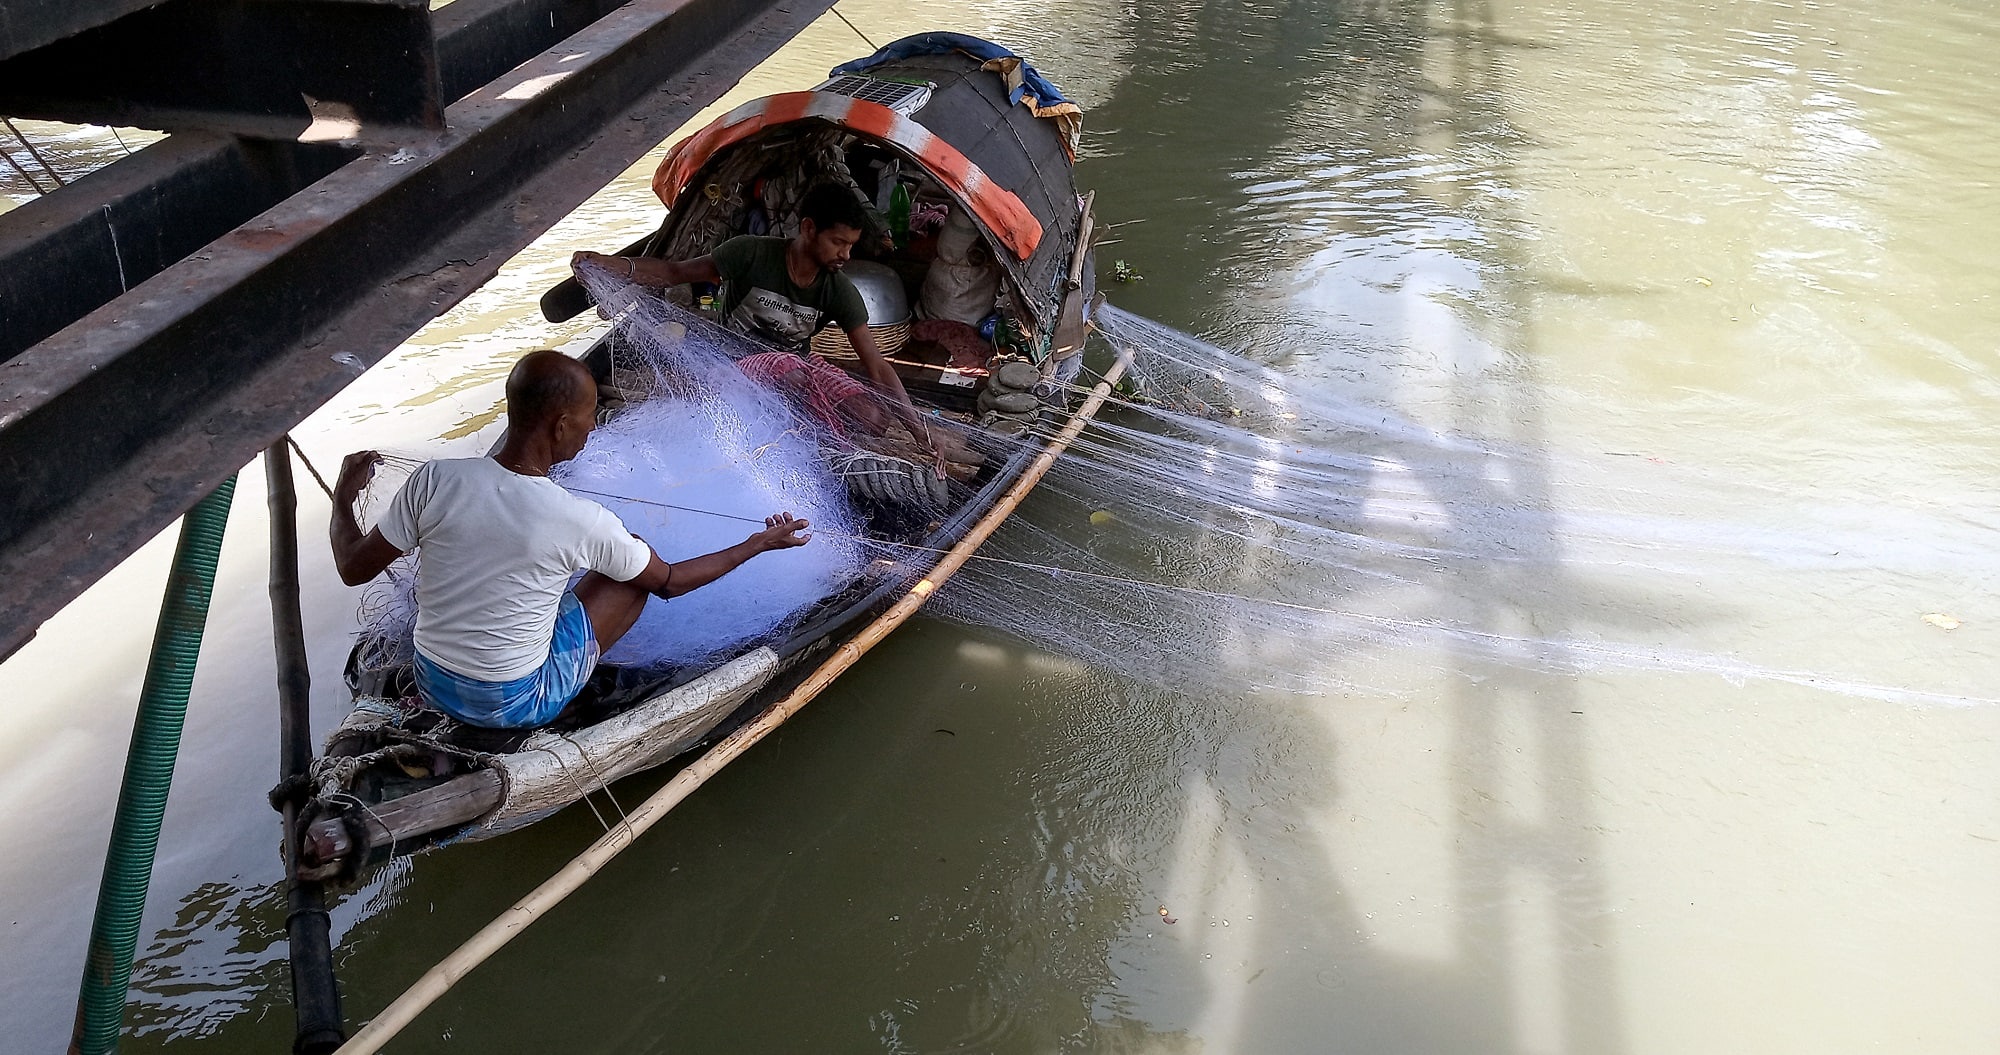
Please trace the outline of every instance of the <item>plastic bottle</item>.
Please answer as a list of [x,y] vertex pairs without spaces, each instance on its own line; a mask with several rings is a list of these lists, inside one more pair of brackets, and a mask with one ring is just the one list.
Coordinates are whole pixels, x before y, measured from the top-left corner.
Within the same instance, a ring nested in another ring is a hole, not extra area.
[[907,243],[909,231],[909,225],[912,209],[912,199],[906,185],[898,180],[891,194],[890,203],[887,217],[891,232],[898,247]]

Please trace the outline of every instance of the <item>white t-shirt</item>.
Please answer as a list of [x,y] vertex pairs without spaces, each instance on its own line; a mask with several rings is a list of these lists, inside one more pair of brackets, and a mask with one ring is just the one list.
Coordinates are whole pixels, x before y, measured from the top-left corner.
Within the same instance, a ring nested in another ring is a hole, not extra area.
[[574,572],[587,567],[618,581],[629,581],[645,569],[653,553],[645,543],[631,536],[616,516],[598,504],[572,495],[547,478],[515,474],[490,457],[426,462],[403,484],[376,526],[386,540],[403,552],[420,547],[415,645],[429,659],[462,676],[484,681],[508,681],[535,671],[548,657],[561,596]]

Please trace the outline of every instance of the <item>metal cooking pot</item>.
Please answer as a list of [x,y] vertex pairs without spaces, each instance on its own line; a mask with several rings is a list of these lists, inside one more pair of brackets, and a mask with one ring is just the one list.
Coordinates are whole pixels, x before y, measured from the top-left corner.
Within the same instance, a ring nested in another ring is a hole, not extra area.
[[910,321],[912,315],[907,293],[898,274],[888,266],[872,261],[852,260],[841,270],[856,287],[867,309],[869,326],[873,327],[890,326]]

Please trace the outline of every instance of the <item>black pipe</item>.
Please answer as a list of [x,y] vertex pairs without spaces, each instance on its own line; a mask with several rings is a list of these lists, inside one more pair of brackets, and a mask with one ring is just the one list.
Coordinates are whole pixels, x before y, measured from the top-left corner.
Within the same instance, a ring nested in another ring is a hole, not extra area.
[[[314,755],[310,726],[310,675],[305,644],[298,573],[297,504],[289,450],[283,438],[265,451],[270,523],[270,559],[269,582],[280,711],[281,787],[299,787],[307,776]],[[297,881],[299,795],[286,795],[281,803],[288,906],[287,924],[296,1025],[294,1055],[327,1055],[345,1042],[338,989],[333,970],[329,921],[323,884]]]

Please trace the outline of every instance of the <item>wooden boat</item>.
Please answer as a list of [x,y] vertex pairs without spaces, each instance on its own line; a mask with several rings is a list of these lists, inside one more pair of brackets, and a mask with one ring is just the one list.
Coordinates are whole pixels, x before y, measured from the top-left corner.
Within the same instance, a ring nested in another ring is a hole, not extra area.
[[[927,594],[937,555],[978,544],[1047,466],[1052,439],[1065,443],[1103,398],[1103,388],[1076,410],[1067,392],[1079,362],[1089,283],[1090,210],[1071,182],[1079,113],[1021,60],[989,42],[943,33],[905,39],[843,67],[817,89],[762,98],[730,112],[671,149],[654,182],[670,213],[660,229],[626,251],[673,259],[701,255],[726,238],[763,224],[783,229],[786,208],[816,182],[836,179],[876,202],[897,197],[882,181],[901,181],[917,206],[932,203],[971,221],[997,275],[994,359],[974,364],[909,337],[906,318],[869,319],[915,401],[964,426],[988,455],[933,518],[878,518],[872,531],[920,556],[873,569],[820,600],[788,632],[698,669],[636,670],[604,665],[557,725],[533,732],[481,730],[460,725],[416,704],[409,669],[364,670],[351,658],[348,678],[356,703],[314,766],[298,858],[300,879],[347,882],[383,860],[456,840],[487,838],[540,819],[623,776],[674,761],[725,735],[804,683],[811,691],[820,661],[905,597]],[[920,238],[877,262],[911,289],[926,275]],[[1040,394],[1034,412],[1012,412],[993,406],[992,390],[1031,386]],[[614,400],[619,388],[606,335],[586,357]],[[570,314],[584,305],[576,289],[559,287],[543,300],[545,312]],[[845,340],[815,348],[838,361]]]

